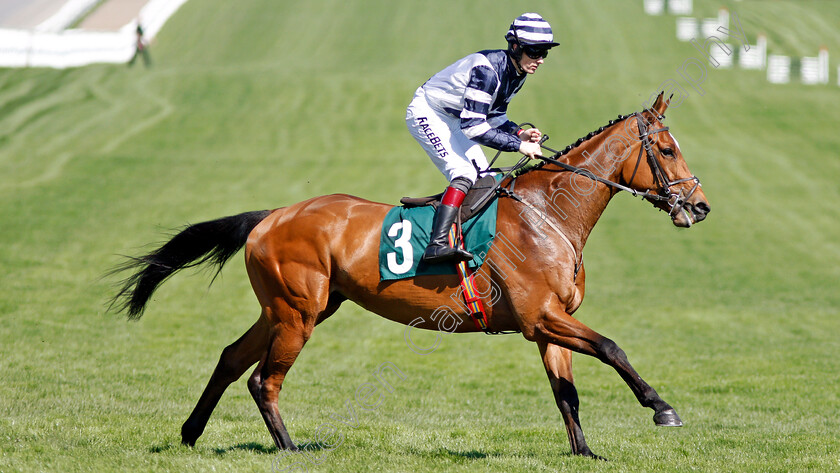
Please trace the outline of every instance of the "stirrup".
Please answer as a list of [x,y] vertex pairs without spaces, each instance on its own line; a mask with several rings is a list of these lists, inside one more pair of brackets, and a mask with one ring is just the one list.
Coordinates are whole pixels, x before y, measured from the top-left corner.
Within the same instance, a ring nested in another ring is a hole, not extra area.
[[429,245],[426,249],[422,258],[423,261],[429,264],[433,264],[451,261],[457,262],[464,261],[471,261],[473,257],[472,253],[462,249],[448,246],[438,245]]

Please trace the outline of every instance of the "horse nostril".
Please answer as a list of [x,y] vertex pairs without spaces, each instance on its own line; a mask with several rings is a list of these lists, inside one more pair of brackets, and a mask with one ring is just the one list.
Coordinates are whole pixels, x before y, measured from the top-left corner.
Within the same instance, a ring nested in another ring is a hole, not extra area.
[[704,215],[704,216],[710,212],[710,206],[704,201],[702,201],[695,204],[694,205],[695,210]]

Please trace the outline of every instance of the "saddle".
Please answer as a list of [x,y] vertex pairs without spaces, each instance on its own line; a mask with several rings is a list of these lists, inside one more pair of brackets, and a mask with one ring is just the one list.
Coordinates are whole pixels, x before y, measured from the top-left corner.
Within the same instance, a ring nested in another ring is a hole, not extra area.
[[[497,183],[496,177],[492,175],[487,175],[477,180],[465,197],[460,209],[460,221],[465,222],[480,212],[493,201],[496,196],[492,195],[474,209],[472,209],[473,205],[479,200],[483,198],[489,189],[496,187]],[[403,197],[399,202],[407,208],[430,206],[436,209],[440,204],[443,193],[431,196],[415,198],[409,197]]]

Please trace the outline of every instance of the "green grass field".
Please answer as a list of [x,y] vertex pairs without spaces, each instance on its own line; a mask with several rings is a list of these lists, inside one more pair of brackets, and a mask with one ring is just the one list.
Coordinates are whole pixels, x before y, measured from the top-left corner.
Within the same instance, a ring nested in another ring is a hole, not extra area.
[[[511,119],[535,122],[552,137],[548,144],[559,148],[623,113],[632,112],[667,79],[677,80],[691,95],[667,117],[693,172],[700,177],[713,210],[706,222],[684,232],[674,229],[664,214],[627,195],[616,196],[586,246],[587,298],[576,316],[623,347],[635,367],[684,418],[684,428],[658,429],[615,372],[594,359],[578,356],[575,363],[583,427],[591,448],[611,462],[573,457],[536,348],[520,336],[447,335],[435,353],[420,357],[406,346],[402,327],[348,304],[316,330],[285,382],[279,406],[294,441],[314,440],[318,427],[345,412],[358,386],[373,380],[376,367],[391,361],[407,375],[373,412],[357,410],[357,424],[341,428],[339,447],[311,453],[308,471],[428,471],[761,472],[840,471],[840,290],[840,134],[840,94],[833,60],[831,86],[770,85],[762,72],[709,69],[702,97],[676,72],[697,51],[674,39],[674,16],[646,17],[640,0],[419,2],[314,0],[307,2],[191,0],[171,19],[152,46],[153,68],[96,65],[67,71],[0,69],[0,471],[269,471],[304,459],[279,456],[242,379],[228,389],[195,448],[181,447],[179,432],[224,348],[256,321],[259,309],[238,256],[210,289],[206,273],[184,273],[165,283],[137,324],[104,311],[116,281],[100,277],[126,254],[136,254],[175,227],[245,211],[278,207],[317,195],[342,192],[395,204],[401,196],[437,193],[446,184],[404,128],[404,110],[417,85],[467,52],[504,45],[502,37],[512,17],[535,10],[551,21],[561,44],[511,105]],[[840,54],[840,1],[746,0],[725,4],[738,14],[751,43],[758,32],[767,32],[773,54],[814,55],[821,44]],[[697,16],[712,16],[720,3],[696,0]]]

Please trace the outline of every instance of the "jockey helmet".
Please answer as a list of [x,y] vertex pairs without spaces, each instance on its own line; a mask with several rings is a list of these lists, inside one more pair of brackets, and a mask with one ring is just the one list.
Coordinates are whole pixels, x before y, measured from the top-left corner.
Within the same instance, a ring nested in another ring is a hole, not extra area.
[[550,24],[546,21],[537,13],[524,13],[514,20],[505,36],[506,40],[510,43],[516,43],[522,46],[528,46],[533,45],[541,48],[548,49],[559,45],[559,43],[554,42],[552,30]]

